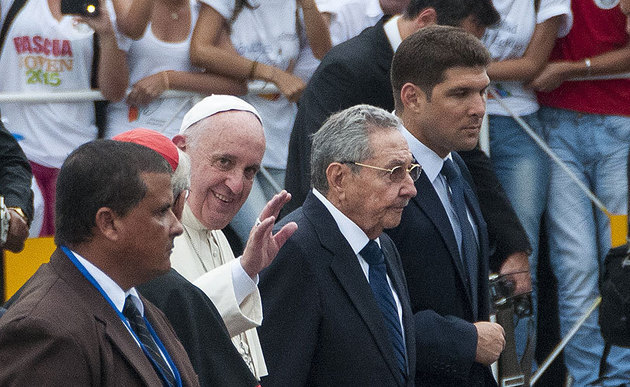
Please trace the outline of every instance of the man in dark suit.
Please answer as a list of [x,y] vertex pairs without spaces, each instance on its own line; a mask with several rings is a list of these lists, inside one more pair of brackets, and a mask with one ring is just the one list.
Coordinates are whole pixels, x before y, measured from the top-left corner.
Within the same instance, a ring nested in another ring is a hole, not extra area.
[[273,263],[261,273],[260,286],[265,319],[259,330],[269,374],[261,383],[266,386],[346,386],[350,385],[391,386],[413,386],[415,362],[415,343],[406,285],[399,256],[392,242],[382,231],[399,223],[402,209],[416,193],[413,182],[419,175],[419,166],[414,163],[405,140],[397,128],[399,121],[387,111],[368,105],[358,105],[333,115],[315,135],[313,140],[312,175],[313,187],[302,207],[286,217],[281,223],[296,221],[298,229],[282,248]]
[[[0,302],[4,301],[4,249],[17,252],[22,250],[29,231],[28,226],[33,217],[33,194],[30,187],[32,176],[30,164],[16,140],[0,121],[0,195],[3,199],[9,216],[7,224],[8,230],[5,238],[0,238]],[[4,227],[0,226],[0,230]]]
[[58,246],[49,263],[42,265],[22,289],[20,294],[0,321],[0,385],[169,385],[198,385],[197,377],[185,351],[164,315],[154,306],[137,293],[135,286],[168,271],[170,267],[169,259],[174,237],[182,233],[182,227],[172,211],[171,166],[158,153],[141,145],[104,140],[84,144],[69,155],[61,169],[57,182],[56,233],[55,240]]
[[[436,24],[461,27],[479,37],[484,33],[486,27],[498,23],[499,17],[490,0],[411,0],[404,14],[390,19],[383,19],[374,26],[366,29],[359,36],[332,48],[324,58],[309,82],[298,104],[298,110],[290,140],[285,185],[286,190],[292,194],[292,199],[283,210],[289,212],[301,205],[310,189],[310,137],[332,113],[357,104],[365,103],[377,106],[389,111],[394,109],[390,77],[391,60],[400,42],[419,29]],[[499,270],[503,273],[528,269],[529,240],[496,176],[488,158],[481,150],[476,148],[461,153],[472,174],[480,200],[481,209],[488,222],[489,232],[494,251],[492,263],[493,270]],[[423,71],[421,65],[416,71]]]
[[404,127],[402,131],[416,160],[424,167],[416,186],[419,193],[404,210],[400,226],[388,231],[400,252],[409,289],[416,331],[417,355],[416,384],[430,386],[492,386],[496,384],[488,366],[497,360],[505,345],[504,332],[500,325],[487,322],[489,313],[488,286],[488,239],[486,227],[468,170],[456,151],[470,149],[476,146],[485,109],[486,91],[489,81],[486,71],[490,56],[479,40],[459,28],[434,26],[419,31],[403,42],[396,53],[392,65],[392,86],[395,91],[396,113],[402,120]]
[[33,216],[33,194],[30,187],[32,176],[30,164],[16,140],[0,121],[0,194],[4,199],[4,203],[10,214],[10,219],[7,237],[5,244],[0,244],[0,249],[7,249],[14,252],[23,250],[24,242],[28,235],[28,225]]

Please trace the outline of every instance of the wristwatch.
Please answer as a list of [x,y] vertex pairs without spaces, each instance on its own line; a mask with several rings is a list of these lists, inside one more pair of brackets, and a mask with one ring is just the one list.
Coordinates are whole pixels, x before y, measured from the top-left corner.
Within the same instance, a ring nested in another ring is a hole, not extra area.
[[6,209],[15,211],[18,215],[20,215],[27,224],[28,226],[28,219],[26,215],[23,210],[19,207],[9,207]]

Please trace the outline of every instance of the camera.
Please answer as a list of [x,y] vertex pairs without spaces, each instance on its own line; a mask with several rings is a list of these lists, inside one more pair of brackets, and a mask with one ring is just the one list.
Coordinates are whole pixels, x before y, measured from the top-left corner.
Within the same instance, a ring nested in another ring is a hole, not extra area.
[[494,274],[490,276],[489,286],[490,298],[495,309],[502,309],[514,306],[514,314],[520,318],[521,318],[533,315],[531,292],[515,295],[515,282],[509,278],[510,274],[504,275],[498,275]]
[[93,17],[98,16],[100,7],[99,0],[61,0],[61,14],[78,15],[88,17]]

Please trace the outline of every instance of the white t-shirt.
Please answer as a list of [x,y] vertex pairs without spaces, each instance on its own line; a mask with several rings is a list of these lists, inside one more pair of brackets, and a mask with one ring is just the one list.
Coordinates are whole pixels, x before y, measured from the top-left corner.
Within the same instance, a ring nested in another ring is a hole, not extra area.
[[[65,16],[58,22],[50,12],[47,0],[29,0],[13,21],[8,31],[0,57],[0,92],[48,93],[58,91],[90,90],[93,52],[93,30],[85,24],[74,25],[72,16]],[[94,106],[93,102],[78,102],[74,103],[0,103],[0,110],[7,127],[20,141],[21,146],[29,160],[48,167],[60,168],[67,155],[78,146],[97,137],[97,129],[95,125]],[[0,25],[4,22],[13,0],[0,0],[2,15]]]
[[[520,58],[525,52],[534,32],[535,26],[555,16],[563,15],[563,20],[558,31],[558,37],[562,37],[567,35],[572,25],[572,17],[570,5],[570,0],[541,0],[538,12],[534,11],[534,1],[516,0],[493,0],[493,4],[501,16],[501,22],[493,28],[488,28],[482,40],[490,52],[493,60],[498,61],[509,59]],[[501,81],[490,83],[503,99],[515,113],[522,116],[536,112],[539,108],[535,94],[532,90],[524,88],[522,82],[516,81]],[[487,107],[487,114],[509,115],[495,100],[489,97]]]
[[[237,52],[243,57],[285,70],[293,67],[299,52],[299,41],[296,25],[296,2],[284,0],[257,0],[249,2],[255,9],[244,7],[231,27],[231,41]],[[248,95],[242,98],[252,104],[261,115],[266,139],[266,149],[262,164],[266,167],[281,169],[285,169],[288,153],[288,145],[293,124],[297,110],[296,104],[290,102],[279,93],[269,95]],[[231,18],[234,12],[235,0],[199,0],[213,8],[227,20]]]
[[[193,29],[198,17],[200,4],[195,0],[190,0],[191,22],[189,33],[185,40],[178,42],[165,42],[160,40],[153,34],[150,22],[141,40],[135,40],[122,36],[118,47],[127,53],[127,58],[129,69],[129,84],[131,85],[148,76],[167,70],[190,72],[201,71],[192,66],[190,59],[190,41]],[[193,105],[191,98],[159,98],[144,106],[130,106],[124,100],[109,104],[107,110],[107,120],[106,137],[110,138],[126,131],[139,127],[151,129],[158,131],[170,138],[178,134],[184,115]]]
[[[316,0],[317,5],[320,12],[330,14],[330,22],[329,27],[332,44],[334,46],[352,38],[356,36],[366,28],[375,25],[382,18],[383,12],[380,6],[379,0]],[[308,81],[318,66],[320,62],[313,54],[306,38],[306,33],[301,34],[301,49],[295,70],[295,74],[301,77],[303,80]],[[305,29],[302,13],[300,12],[302,29]]]

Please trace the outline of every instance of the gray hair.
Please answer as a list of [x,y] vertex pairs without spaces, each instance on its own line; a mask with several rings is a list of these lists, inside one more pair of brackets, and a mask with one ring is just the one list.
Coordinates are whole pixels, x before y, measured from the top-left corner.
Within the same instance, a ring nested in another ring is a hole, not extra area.
[[187,147],[196,147],[199,143],[201,137],[205,130],[211,129],[212,128],[206,125],[206,121],[210,119],[212,116],[206,117],[196,122],[184,130],[181,134],[186,137],[186,141]]
[[[401,121],[392,114],[380,108],[364,104],[348,108],[329,117],[318,131],[312,137],[311,164],[311,182],[313,187],[325,195],[328,191],[329,187],[326,174],[327,167],[334,162],[359,162],[373,157],[369,142],[369,136],[373,133],[380,131],[398,130]],[[354,172],[358,171],[357,166],[349,165]]]
[[171,181],[172,188],[173,192],[173,197],[176,198],[182,192],[190,188],[191,176],[191,161],[189,156],[178,148],[177,150],[179,157],[178,161],[178,165],[172,176]]

